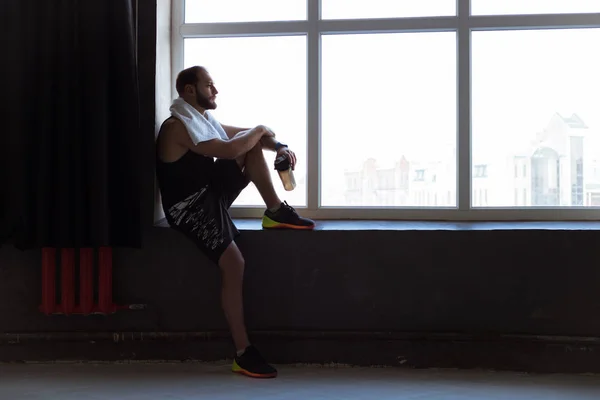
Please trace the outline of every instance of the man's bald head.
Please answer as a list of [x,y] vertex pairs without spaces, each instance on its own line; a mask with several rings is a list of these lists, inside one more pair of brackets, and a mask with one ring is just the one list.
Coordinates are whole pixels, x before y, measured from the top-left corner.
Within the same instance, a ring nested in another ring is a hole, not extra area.
[[211,76],[205,68],[201,66],[194,66],[181,71],[178,75],[176,81],[176,88],[178,93],[181,98],[201,111],[216,109],[216,96],[218,93]]
[[196,86],[200,78],[202,72],[206,73],[207,72],[205,68],[201,66],[195,66],[182,70],[178,75],[176,81],[176,89],[179,95],[182,96],[185,90],[186,85],[191,85]]

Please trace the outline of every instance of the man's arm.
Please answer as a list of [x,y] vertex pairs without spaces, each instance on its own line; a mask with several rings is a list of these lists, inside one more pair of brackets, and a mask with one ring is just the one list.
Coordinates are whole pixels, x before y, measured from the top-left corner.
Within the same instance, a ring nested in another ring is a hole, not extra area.
[[295,169],[295,167],[297,160],[295,153],[289,149],[287,145],[281,143],[276,140],[275,135],[269,128],[265,127],[273,135],[266,135],[261,138],[261,143],[262,147],[276,152],[276,157],[285,156],[290,161],[292,169]]
[[273,151],[278,151],[277,146],[278,142],[274,136],[264,136],[261,140],[261,144],[264,149],[267,149]]
[[171,124],[167,127],[168,131],[166,133],[174,136],[179,144],[199,154],[211,157],[226,159],[235,159],[248,152],[265,136],[271,133],[261,125],[249,130],[243,131],[230,140],[213,139],[194,145],[184,125],[179,120],[175,123]]
[[[277,146],[278,142],[275,138],[275,134],[268,128],[264,127],[266,129],[273,135],[271,136],[267,135],[263,136],[260,141],[263,148],[269,150],[274,151],[278,150]],[[243,128],[225,125],[221,124],[222,127],[226,133],[229,138],[232,139],[240,133],[251,129],[249,128]]]
[[246,131],[252,129],[250,128],[243,128],[225,125],[221,124],[221,126],[224,130],[229,138],[229,139],[233,139],[235,136],[241,132]]

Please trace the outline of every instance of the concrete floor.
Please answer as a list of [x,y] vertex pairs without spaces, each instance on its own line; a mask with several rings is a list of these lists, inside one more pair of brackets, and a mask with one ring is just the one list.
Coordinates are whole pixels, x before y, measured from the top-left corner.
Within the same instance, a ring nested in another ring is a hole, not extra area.
[[322,367],[310,366],[279,366],[280,376],[273,380],[255,380],[230,373],[228,363],[201,364],[197,363],[160,363],[150,364],[134,363],[130,364],[0,364],[0,399],[54,399],[67,400],[106,399],[110,400],[195,399],[311,399],[402,399],[457,400],[461,399],[560,400],[600,399],[600,376],[584,375],[537,375],[476,371],[432,370],[416,370],[381,368]]

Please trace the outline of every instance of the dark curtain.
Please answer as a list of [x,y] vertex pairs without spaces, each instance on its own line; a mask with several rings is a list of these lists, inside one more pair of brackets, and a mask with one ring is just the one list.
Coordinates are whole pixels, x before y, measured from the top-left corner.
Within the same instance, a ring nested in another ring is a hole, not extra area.
[[135,0],[3,0],[2,10],[10,39],[6,44],[8,70],[4,77],[5,97],[10,99],[0,143],[2,149],[0,178],[3,182],[1,197],[0,239],[14,243],[19,248],[104,246],[141,247],[140,171],[138,145],[141,141],[137,68]]

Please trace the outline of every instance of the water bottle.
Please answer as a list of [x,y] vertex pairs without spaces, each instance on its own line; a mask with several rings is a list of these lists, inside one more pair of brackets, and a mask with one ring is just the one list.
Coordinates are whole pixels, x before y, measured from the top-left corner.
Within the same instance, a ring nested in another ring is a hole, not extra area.
[[280,178],[286,191],[292,191],[296,187],[296,183],[289,159],[284,155],[282,155],[275,160],[275,168],[278,172]]

